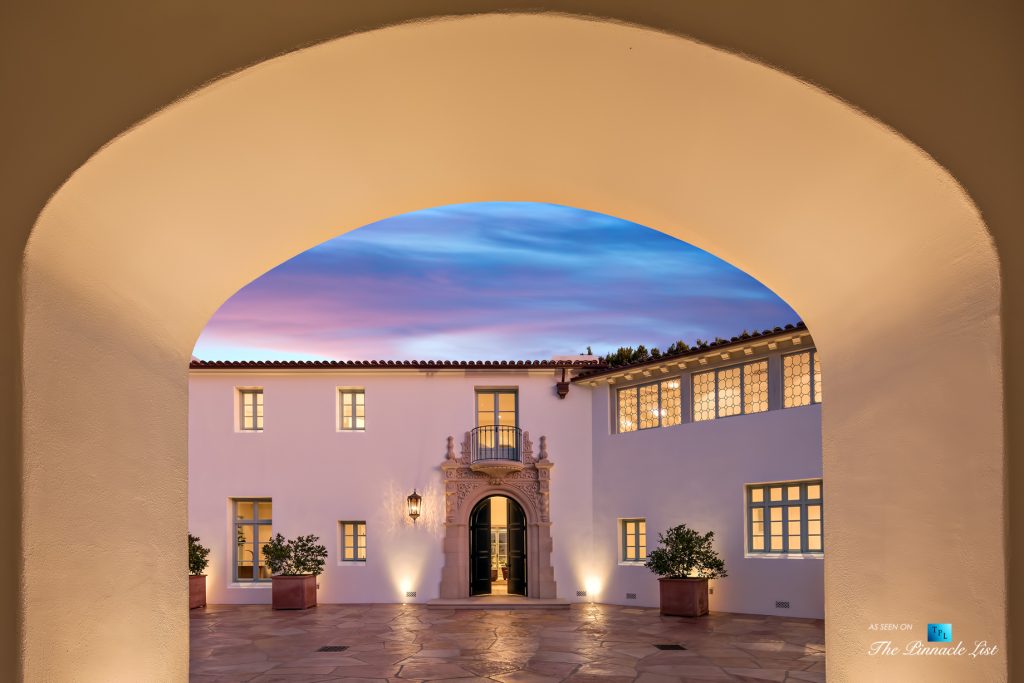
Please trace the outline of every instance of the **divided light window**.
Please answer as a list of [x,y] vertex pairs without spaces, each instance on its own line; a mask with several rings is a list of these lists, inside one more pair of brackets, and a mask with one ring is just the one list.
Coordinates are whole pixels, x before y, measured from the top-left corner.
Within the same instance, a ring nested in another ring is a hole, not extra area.
[[783,408],[809,405],[813,403],[822,403],[822,384],[820,356],[815,349],[783,356]]
[[752,554],[823,553],[823,499],[822,482],[818,480],[806,482],[788,482],[752,485],[747,487],[748,529],[748,552]]
[[239,430],[244,431],[263,431],[264,400],[263,389],[239,389]]
[[692,374],[693,421],[697,422],[735,415],[756,413],[768,411],[768,360],[761,360],[739,365]]
[[271,573],[265,563],[262,547],[271,540],[272,518],[272,499],[232,499],[235,546],[234,578],[235,582],[270,581]]
[[339,406],[340,410],[339,429],[343,431],[365,431],[365,389],[339,389]]
[[366,525],[365,521],[341,521],[342,548],[341,557],[343,561],[349,561],[366,562]]
[[618,429],[620,433],[652,428],[676,425],[681,423],[681,398],[679,377],[658,382],[620,389],[617,393],[618,417]]
[[621,558],[622,562],[643,562],[647,559],[646,536],[646,524],[645,519],[621,519],[622,542],[621,547],[622,551]]

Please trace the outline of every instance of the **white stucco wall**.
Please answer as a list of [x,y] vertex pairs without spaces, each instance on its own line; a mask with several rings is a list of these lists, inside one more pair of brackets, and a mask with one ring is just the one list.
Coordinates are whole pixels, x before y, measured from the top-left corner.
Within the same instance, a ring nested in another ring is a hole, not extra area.
[[[717,611],[824,618],[823,558],[745,556],[745,513],[744,492],[745,484],[817,478],[822,476],[820,404],[620,434],[612,434],[610,421],[613,386],[597,386],[593,391],[595,568],[601,582],[600,602],[657,607],[659,599],[657,579],[647,568],[620,564],[620,518],[646,518],[648,550],[657,546],[657,534],[682,522],[700,532],[715,531],[715,548],[725,562],[728,577],[711,582],[710,610]],[[775,609],[775,600],[790,601],[790,609]],[[826,518],[828,506],[828,482],[824,483]],[[626,593],[636,593],[636,600],[626,600]]]
[[[203,370],[191,372],[189,397],[189,530],[211,549],[207,583],[209,603],[270,603],[270,584],[246,585],[232,583],[232,535],[230,503],[231,498],[266,497],[273,500],[273,531],[291,537],[313,533],[320,537],[330,553],[317,598],[323,603],[404,602],[406,591],[416,591],[418,603],[438,597],[442,563],[443,487],[440,470],[449,434],[461,445],[464,433],[475,426],[475,387],[518,387],[520,427],[529,432],[537,453],[540,435],[546,436],[552,462],[551,509],[555,575],[560,597],[574,599],[590,568],[592,504],[590,390],[576,386],[560,401],[553,389],[561,371],[440,372],[398,371],[299,371],[229,372]],[[263,433],[236,432],[235,387],[264,388],[265,422]],[[364,387],[366,396],[366,432],[337,432],[337,387]],[[366,564],[339,562],[338,521],[366,520],[368,537]],[[424,496],[422,516],[414,526],[405,514],[405,498],[415,488]]]

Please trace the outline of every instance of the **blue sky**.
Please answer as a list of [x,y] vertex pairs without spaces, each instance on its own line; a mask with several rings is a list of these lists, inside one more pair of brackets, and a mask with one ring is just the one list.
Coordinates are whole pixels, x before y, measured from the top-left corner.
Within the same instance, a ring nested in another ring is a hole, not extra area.
[[672,341],[734,336],[744,330],[762,329],[799,320],[794,310],[752,277],[702,250],[649,228],[610,216],[567,207],[530,203],[479,203],[428,209],[379,221],[326,242],[286,261],[240,290],[217,311],[197,341],[194,354],[206,360],[327,359],[536,359],[583,352],[589,344],[600,355],[624,345],[668,346]]

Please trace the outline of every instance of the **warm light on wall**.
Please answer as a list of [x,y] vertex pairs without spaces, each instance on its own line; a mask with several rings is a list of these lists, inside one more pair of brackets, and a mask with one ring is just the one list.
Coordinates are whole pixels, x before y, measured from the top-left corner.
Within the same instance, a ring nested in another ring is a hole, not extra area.
[[585,581],[585,588],[588,598],[589,596],[593,602],[601,591],[601,581],[595,577],[588,577]]

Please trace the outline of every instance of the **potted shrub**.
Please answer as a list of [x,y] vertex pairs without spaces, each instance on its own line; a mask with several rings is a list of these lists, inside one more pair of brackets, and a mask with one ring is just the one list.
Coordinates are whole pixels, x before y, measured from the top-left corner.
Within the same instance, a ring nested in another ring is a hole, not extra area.
[[300,536],[293,540],[286,540],[281,534],[277,534],[271,541],[262,547],[266,563],[272,574],[272,609],[305,609],[317,605],[317,578],[323,571],[327,556],[327,549],[318,543],[319,539],[316,535]]
[[498,575],[498,562],[497,558],[492,558],[491,570],[490,571],[491,583],[497,581]]
[[502,579],[507,581],[509,568],[507,562],[502,562],[500,566],[501,569]]
[[659,535],[659,548],[651,551],[644,565],[659,576],[661,615],[696,617],[708,614],[708,580],[727,576],[724,563],[712,547],[714,531],[703,535],[681,524]]
[[188,533],[189,565],[189,609],[206,606],[206,577],[203,572],[209,564],[208,556],[211,550],[201,545],[199,538]]

